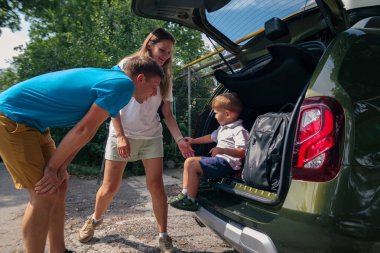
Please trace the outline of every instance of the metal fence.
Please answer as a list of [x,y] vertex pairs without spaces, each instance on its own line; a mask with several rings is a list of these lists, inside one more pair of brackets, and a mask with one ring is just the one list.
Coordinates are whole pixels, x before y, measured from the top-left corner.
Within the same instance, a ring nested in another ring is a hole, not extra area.
[[[175,80],[182,80],[183,83],[186,83],[187,89],[187,113],[188,117],[187,121],[188,125],[188,136],[191,136],[191,131],[193,102],[198,103],[200,100],[203,105],[210,99],[210,96],[206,97],[193,97],[191,92],[192,84],[192,80],[205,80],[207,79],[213,81],[213,88],[217,88],[218,84],[214,78],[213,74],[216,69],[221,69],[229,72],[228,67],[224,63],[222,59],[218,55],[218,53],[222,53],[224,49],[221,48],[202,57],[188,64],[181,69]],[[230,64],[236,69],[240,68],[240,64],[239,64],[234,56],[229,54],[223,56],[228,62]]]

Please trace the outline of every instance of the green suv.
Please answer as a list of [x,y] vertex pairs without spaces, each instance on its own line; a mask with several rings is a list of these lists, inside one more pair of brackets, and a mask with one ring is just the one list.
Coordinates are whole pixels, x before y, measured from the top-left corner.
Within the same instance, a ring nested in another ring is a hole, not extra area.
[[[263,183],[250,184],[240,175],[203,182],[198,195],[200,208],[196,213],[197,218],[240,252],[380,252],[380,0],[345,1],[331,0],[300,1],[268,0],[257,1],[217,0],[132,0],[132,8],[137,15],[174,22],[203,32],[234,56],[236,60],[225,60],[239,65],[239,70],[216,70],[213,77],[220,83],[213,96],[228,91],[237,92],[245,107],[241,117],[248,131],[259,116],[269,112],[286,112],[289,116],[289,123],[282,139],[282,147],[278,155],[278,166],[271,172],[275,182],[269,186]],[[199,118],[197,136],[209,133],[218,126],[208,105]],[[197,155],[208,155],[209,146],[197,147]],[[252,33],[251,39],[243,41],[237,40]],[[267,155],[256,152],[257,158]]]

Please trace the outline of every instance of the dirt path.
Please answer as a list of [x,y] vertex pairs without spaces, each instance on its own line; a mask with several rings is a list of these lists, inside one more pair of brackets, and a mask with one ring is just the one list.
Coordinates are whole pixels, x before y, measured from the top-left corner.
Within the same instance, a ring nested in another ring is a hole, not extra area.
[[[86,252],[90,253],[105,252],[109,253],[134,252],[160,252],[157,248],[157,232],[155,226],[155,219],[151,210],[151,200],[145,184],[145,177],[132,177],[124,180],[121,188],[106,214],[104,222],[96,232],[93,240],[86,244],[82,244],[77,241],[77,231],[83,224],[87,216],[92,213],[95,200],[95,196],[98,186],[95,179],[89,180],[72,177],[70,181],[67,203],[67,213],[65,230],[67,247],[79,253]],[[235,252],[229,245],[222,241],[210,229],[200,227],[195,221],[191,212],[185,212],[169,207],[168,231],[172,238],[177,252]],[[4,253],[13,252],[17,249],[22,249],[20,230],[20,223],[27,200],[26,191],[15,191],[8,174],[0,164],[0,225],[0,252]],[[181,170],[166,170],[164,178],[167,195],[172,196],[176,195],[180,189]]]

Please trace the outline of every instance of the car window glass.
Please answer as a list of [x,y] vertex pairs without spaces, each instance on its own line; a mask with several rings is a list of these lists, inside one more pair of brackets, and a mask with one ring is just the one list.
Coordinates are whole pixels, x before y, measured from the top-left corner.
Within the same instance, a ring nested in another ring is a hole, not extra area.
[[[316,6],[315,1],[313,0],[248,0],[232,0],[227,4],[216,11],[208,12],[206,10],[206,16],[209,23],[232,41],[236,41],[264,27],[266,21],[274,17],[280,18],[282,19],[295,14],[309,8]],[[238,43],[241,45],[247,42],[245,41]]]

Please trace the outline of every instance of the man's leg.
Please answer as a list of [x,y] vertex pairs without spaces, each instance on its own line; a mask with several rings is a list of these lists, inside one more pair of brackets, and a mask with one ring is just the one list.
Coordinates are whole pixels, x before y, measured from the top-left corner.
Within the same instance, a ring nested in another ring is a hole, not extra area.
[[[17,123],[0,114],[0,153],[17,189],[26,188],[29,194],[29,202],[25,211],[22,223],[22,233],[26,252],[43,253],[45,249],[46,240],[49,229],[49,218],[58,197],[58,191],[43,197],[35,193],[34,189],[35,183],[39,181],[43,175],[43,168],[55,150],[55,145],[48,131],[41,134],[38,130],[21,123]],[[61,240],[63,243],[63,235]]]
[[48,232],[49,224],[49,219],[45,219],[50,215],[57,197],[57,192],[45,197],[42,197],[36,194],[33,189],[28,189],[30,200],[26,208],[22,223],[22,231],[26,253],[43,253],[45,249],[46,240]]
[[[58,188],[56,194],[56,198],[49,216],[48,236],[50,253],[61,253],[65,251],[64,225],[65,221],[65,206],[66,194],[68,186],[68,174],[65,167],[63,174],[59,174],[59,179],[61,176],[65,178],[62,182]],[[51,136],[49,131],[42,134],[41,143],[41,149],[44,159],[45,163],[47,163],[53,155],[56,149],[55,143]]]
[[153,211],[156,218],[158,229],[161,234],[167,232],[167,220],[168,210],[167,199],[164,187],[163,180],[163,161],[161,157],[157,158],[147,159],[142,160],[145,170],[147,187],[151,195],[152,199]]
[[95,219],[101,219],[114,197],[117,193],[120,187],[122,180],[123,173],[125,169],[127,163],[125,162],[106,160],[105,167],[103,183],[97,192],[96,196],[96,200],[94,216]]
[[65,201],[68,183],[66,178],[58,189],[57,198],[52,209],[50,213],[48,236],[49,241],[50,253],[61,253],[65,251],[64,232],[65,210]]

